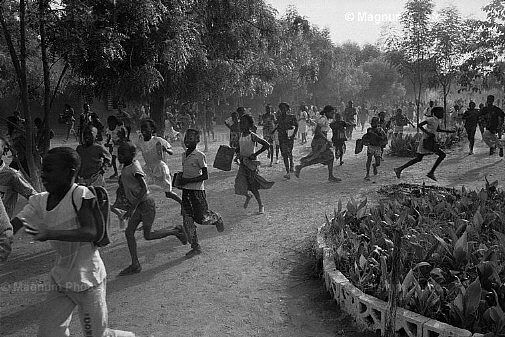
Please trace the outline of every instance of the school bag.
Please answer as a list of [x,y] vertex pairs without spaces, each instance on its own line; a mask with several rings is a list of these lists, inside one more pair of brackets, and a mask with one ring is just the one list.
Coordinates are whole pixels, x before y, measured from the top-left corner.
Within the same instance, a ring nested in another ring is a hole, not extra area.
[[356,142],[355,150],[355,154],[358,154],[362,152],[364,145],[363,139],[357,139]]
[[[97,234],[95,239],[93,242],[95,246],[102,247],[107,246],[110,242],[108,235],[108,226],[110,222],[110,206],[109,197],[107,192],[105,188],[100,186],[86,186],[93,194],[97,200],[94,204],[94,208],[92,211],[95,217],[96,223]],[[76,213],[78,212],[73,196],[75,189],[72,192],[72,204]]]
[[232,164],[233,158],[235,154],[235,149],[231,147],[225,145],[221,145],[218,150],[213,164],[213,167],[224,171],[231,171]]

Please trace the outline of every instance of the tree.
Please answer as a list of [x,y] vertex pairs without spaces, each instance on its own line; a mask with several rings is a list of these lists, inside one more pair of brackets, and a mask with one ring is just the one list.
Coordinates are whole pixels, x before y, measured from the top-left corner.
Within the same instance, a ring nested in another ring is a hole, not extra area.
[[505,53],[505,6],[503,2],[499,0],[492,0],[491,3],[483,8],[487,16],[486,20],[479,20],[471,19],[464,21],[469,33],[464,41],[463,48],[464,52],[469,55],[460,68],[461,72],[458,82],[467,89],[475,92],[495,86],[503,89],[505,82],[505,66],[503,62],[503,57]]
[[425,70],[429,64],[428,60],[432,49],[432,43],[430,31],[430,18],[434,6],[431,0],[409,0],[405,6],[405,10],[402,14],[401,18],[401,22],[403,26],[403,40],[400,44],[400,51],[403,56],[402,61],[399,65],[400,70],[410,81],[414,89],[417,120],[419,124],[420,107],[422,90],[427,80],[428,75]]
[[[459,12],[453,5],[439,10],[439,19],[433,25],[431,32],[433,39],[433,50],[432,63],[434,66],[434,72],[436,79],[442,90],[444,108],[447,112],[447,97],[450,91],[451,86],[459,71],[459,68],[463,61],[463,46],[467,36],[465,27]],[[446,119],[443,120],[446,124]]]
[[400,82],[401,81],[401,77],[396,68],[383,57],[380,57],[366,62],[362,65],[362,69],[371,76],[369,85],[362,93],[361,95],[371,101],[393,101],[399,99],[398,95],[402,95],[402,91],[401,88],[403,88],[403,95],[405,94],[405,90]]

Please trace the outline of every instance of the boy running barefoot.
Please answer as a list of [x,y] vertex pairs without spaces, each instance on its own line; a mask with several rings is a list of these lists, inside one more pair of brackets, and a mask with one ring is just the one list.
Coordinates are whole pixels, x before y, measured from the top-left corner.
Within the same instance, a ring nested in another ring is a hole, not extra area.
[[193,129],[188,129],[185,135],[184,140],[186,151],[183,155],[182,162],[183,169],[182,176],[178,180],[178,187],[182,188],[182,205],[184,209],[183,220],[187,238],[191,244],[191,250],[185,255],[190,258],[201,253],[201,248],[199,244],[196,229],[195,222],[204,225],[215,225],[218,232],[222,232],[224,229],[222,218],[216,213],[209,210],[204,185],[204,181],[208,179],[208,172],[205,154],[197,149],[197,145],[200,141],[200,131]]
[[131,143],[128,142],[121,145],[118,150],[118,160],[123,166],[121,173],[120,180],[124,189],[125,195],[132,207],[126,213],[123,217],[129,219],[125,234],[132,261],[131,265],[120,272],[119,276],[130,275],[130,274],[139,273],[142,269],[138,260],[137,247],[135,236],[135,232],[140,223],[143,222],[143,231],[145,240],[157,240],[172,235],[176,236],[183,244],[187,244],[187,239],[182,227],[166,228],[154,231],[151,230],[156,214],[156,208],[154,199],[150,194],[145,179],[145,175],[138,161],[134,160],[136,152],[136,147]]
[[83,145],[78,145],[76,150],[79,155],[82,162],[78,175],[79,182],[88,186],[105,186],[104,174],[107,168],[111,163],[112,155],[103,145],[96,142],[97,130],[96,128],[90,125],[85,125],[82,136],[83,140]]
[[362,137],[368,143],[367,148],[367,152],[366,173],[365,180],[370,180],[370,168],[373,158],[375,158],[375,163],[371,166],[373,166],[373,172],[374,176],[377,175],[377,169],[380,165],[381,158],[382,152],[382,146],[387,143],[387,136],[385,132],[379,125],[379,117],[373,117],[371,121],[371,127],[367,129],[367,133]]
[[456,131],[440,129],[440,123],[444,116],[445,112],[442,107],[433,107],[431,111],[433,115],[422,122],[417,127],[423,131],[422,137],[417,150],[417,156],[405,164],[397,168],[394,168],[394,172],[399,180],[403,170],[417,163],[421,162],[425,156],[435,153],[438,156],[432,168],[427,175],[427,177],[437,182],[435,175],[435,171],[440,164],[445,159],[446,155],[440,148],[436,142],[436,136],[438,132],[453,133]]
[[150,119],[143,119],[140,126],[142,138],[139,141],[138,146],[146,163],[144,167],[149,182],[159,186],[163,189],[167,198],[174,200],[182,206],[182,200],[172,189],[172,177],[169,168],[165,159],[166,154],[171,155],[173,154],[171,146],[166,140],[161,137],[156,136],[156,125],[154,121]]
[[27,233],[32,234],[37,241],[48,241],[57,254],[56,263],[50,273],[51,285],[41,313],[38,337],[62,337],[70,335],[69,327],[73,311],[77,306],[84,336],[134,336],[133,333],[109,329],[106,299],[106,271],[98,250],[93,243],[97,235],[96,221],[93,212],[95,196],[87,187],[74,184],[80,164],[80,158],[76,151],[67,147],[58,147],[50,150],[43,160],[41,178],[46,191],[32,196],[23,210],[11,222],[14,228],[18,229],[24,225]]

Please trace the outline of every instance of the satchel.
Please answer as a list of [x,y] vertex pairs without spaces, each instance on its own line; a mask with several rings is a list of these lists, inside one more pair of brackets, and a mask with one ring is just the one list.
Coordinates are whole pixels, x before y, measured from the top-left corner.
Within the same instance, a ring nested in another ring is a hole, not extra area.
[[357,139],[356,141],[355,154],[358,154],[362,152],[364,146],[363,141],[362,139]]
[[213,164],[213,167],[224,171],[229,171],[231,170],[233,158],[235,154],[235,149],[225,145],[221,145],[218,150]]

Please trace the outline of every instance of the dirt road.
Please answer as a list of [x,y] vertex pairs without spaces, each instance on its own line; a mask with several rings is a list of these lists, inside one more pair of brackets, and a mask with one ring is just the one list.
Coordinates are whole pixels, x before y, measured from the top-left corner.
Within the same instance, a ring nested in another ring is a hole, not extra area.
[[[253,199],[247,211],[242,208],[243,198],[234,195],[233,184],[237,167],[230,172],[210,170],[210,178],[206,185],[210,207],[224,216],[226,228],[223,233],[217,233],[214,228],[198,227],[203,253],[193,259],[186,259],[184,254],[190,247],[182,246],[175,238],[146,242],[138,232],[139,252],[143,270],[140,274],[126,277],[117,277],[118,272],[129,264],[129,256],[124,237],[114,217],[112,224],[112,244],[101,251],[108,273],[108,300],[110,325],[115,328],[133,331],[142,336],[274,336],[279,337],[336,336],[363,337],[335,307],[323,288],[322,281],[312,278],[314,266],[311,259],[306,255],[318,226],[323,223],[325,213],[331,213],[339,200],[368,198],[376,201],[379,186],[398,182],[391,169],[408,160],[386,156],[377,176],[369,182],[363,181],[365,154],[354,155],[354,145],[350,140],[344,165],[335,167],[336,175],[344,180],[340,183],[328,184],[326,168],[320,165],[304,169],[300,179],[284,180],[282,164],[262,168],[262,174],[268,179],[276,182],[271,190],[261,191],[267,214],[256,216],[257,206]],[[34,336],[45,293],[44,288],[48,283],[47,275],[55,257],[47,243],[33,243],[27,234],[17,235],[10,261],[0,265],[0,335],[5,336]],[[439,185],[482,187],[485,174],[491,181],[504,177],[504,162],[498,156],[490,157],[484,144],[478,139],[475,156],[467,156],[466,143],[450,152],[438,171]],[[164,197],[159,190],[153,190],[157,203],[157,218],[155,226],[181,223],[178,206]],[[435,158],[429,159],[404,172],[401,182],[433,183],[425,177]],[[211,144],[207,156],[210,167],[219,143],[224,143],[225,133],[218,135],[223,140]],[[176,145],[171,167],[175,171],[180,170],[180,147]],[[310,147],[297,144],[295,150],[295,158],[300,158]],[[71,326],[74,336],[82,335],[75,317]],[[113,192],[115,184],[111,180],[107,185]],[[259,158],[266,162],[266,157]]]

